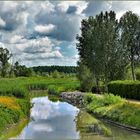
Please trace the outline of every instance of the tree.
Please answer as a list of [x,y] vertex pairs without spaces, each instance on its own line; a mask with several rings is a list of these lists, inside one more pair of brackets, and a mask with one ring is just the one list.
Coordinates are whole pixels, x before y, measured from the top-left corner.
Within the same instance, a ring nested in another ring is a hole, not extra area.
[[104,81],[107,88],[107,83],[111,80],[115,80],[120,78],[120,75],[122,78],[127,64],[125,60],[125,57],[122,52],[123,48],[121,46],[119,36],[119,32],[118,21],[117,21],[115,12],[111,11],[109,12],[101,13],[95,17],[89,17],[88,19],[84,19],[82,22],[81,29],[81,35],[77,36],[78,44],[77,42],[77,47],[80,57],[80,62],[87,66],[90,69],[94,76],[96,80],[96,85],[99,86],[99,80],[101,79],[105,80]]
[[138,57],[139,59],[140,51],[140,20],[138,16],[138,15],[135,14],[130,11],[127,12],[121,17],[120,22],[120,31],[121,35],[122,43],[126,50],[127,51],[125,51],[131,64],[131,68],[132,76],[133,80],[136,80],[135,71],[135,62],[139,60]]
[[4,77],[6,76],[9,65],[9,63],[8,62],[12,55],[13,54],[10,54],[9,50],[6,48],[0,48],[0,60],[1,72],[1,76]]
[[28,68],[24,65],[19,65],[19,62],[16,62],[14,65],[14,72],[17,77],[19,76],[23,76],[27,77],[32,76],[33,72],[34,71],[30,68]]
[[88,67],[80,63],[79,64],[77,76],[80,81],[80,90],[82,91],[86,91],[90,92],[91,91],[94,84],[94,79],[92,74],[90,70],[91,69],[86,68]]

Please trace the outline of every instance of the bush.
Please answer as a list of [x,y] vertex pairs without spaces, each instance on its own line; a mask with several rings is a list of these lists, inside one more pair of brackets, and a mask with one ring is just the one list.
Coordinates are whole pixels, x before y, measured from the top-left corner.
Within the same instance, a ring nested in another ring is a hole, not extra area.
[[87,106],[88,110],[93,111],[95,111],[93,110],[99,107],[102,107],[111,105],[123,102],[125,101],[119,96],[116,96],[112,94],[107,94],[107,93],[103,95],[105,96],[98,96],[94,94],[88,93],[89,94],[85,94],[85,103]]
[[86,68],[88,67],[82,64],[80,64],[79,67],[77,76],[80,81],[80,89],[81,91],[85,91],[90,92],[91,91],[94,84],[94,81],[93,76],[91,72],[88,68]]
[[109,92],[115,95],[118,95],[125,98],[134,99],[140,100],[140,82],[138,81],[113,81],[109,83],[108,86],[108,92]]

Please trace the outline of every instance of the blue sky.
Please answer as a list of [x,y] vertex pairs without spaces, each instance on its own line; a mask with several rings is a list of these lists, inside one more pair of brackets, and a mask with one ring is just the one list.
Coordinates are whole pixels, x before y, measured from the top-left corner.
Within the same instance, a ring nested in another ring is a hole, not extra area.
[[140,15],[140,11],[139,4],[140,6],[140,1],[23,1],[19,2],[11,1],[1,1],[0,4],[0,47],[7,48],[12,52],[13,56],[10,63],[14,63],[16,60],[23,64],[28,66],[45,65],[76,65],[78,58],[78,53],[76,49],[76,35],[80,33],[80,26],[81,20],[90,16],[94,16],[102,11],[110,10],[114,10],[117,14],[118,20],[126,11],[130,10]]

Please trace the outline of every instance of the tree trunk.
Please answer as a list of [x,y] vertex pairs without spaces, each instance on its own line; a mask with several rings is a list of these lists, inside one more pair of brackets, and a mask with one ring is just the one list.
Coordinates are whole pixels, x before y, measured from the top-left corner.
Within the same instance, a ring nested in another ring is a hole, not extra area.
[[135,82],[136,78],[134,68],[134,56],[131,48],[131,70],[132,74],[132,78]]
[[96,77],[96,85],[97,93],[100,94],[100,90],[99,83],[99,78]]
[[132,74],[132,78],[135,82],[136,78],[134,68],[134,62],[135,61],[131,60],[131,70]]

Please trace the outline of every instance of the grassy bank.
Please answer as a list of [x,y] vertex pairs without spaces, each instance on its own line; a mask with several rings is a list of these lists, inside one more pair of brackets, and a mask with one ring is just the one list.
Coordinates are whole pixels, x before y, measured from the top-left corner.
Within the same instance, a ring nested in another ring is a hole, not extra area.
[[117,96],[110,94],[106,94],[103,96],[99,96],[91,94],[87,94],[86,96],[85,94],[86,107],[88,111],[88,112],[96,114],[96,115],[105,119],[108,119],[113,121],[118,122],[125,125],[133,127],[140,128],[140,117],[139,119],[140,113],[140,105],[138,104],[131,103],[124,99],[118,96]]
[[[56,78],[40,77],[32,77],[28,78],[23,77],[19,78],[6,78],[0,79],[0,125],[0,135],[4,129],[12,124],[16,123],[23,118],[29,116],[30,104],[30,98],[37,96],[42,96],[45,95],[49,94],[53,96],[54,95],[59,95],[60,92],[65,91],[70,91],[77,90],[79,86],[79,82],[75,77],[67,78],[60,78],[54,79]],[[45,92],[32,92],[33,91],[42,91],[45,90]]]
[[2,132],[5,128],[10,126],[10,124],[13,124],[17,122],[23,118],[27,117],[29,114],[30,105],[29,101],[28,101],[24,99],[18,99],[14,97],[12,97],[0,96],[0,134],[2,134]]

